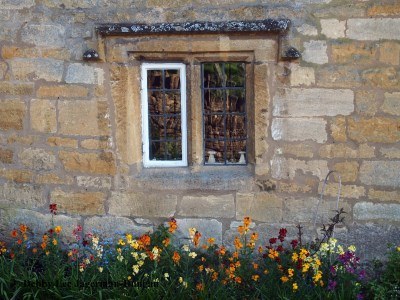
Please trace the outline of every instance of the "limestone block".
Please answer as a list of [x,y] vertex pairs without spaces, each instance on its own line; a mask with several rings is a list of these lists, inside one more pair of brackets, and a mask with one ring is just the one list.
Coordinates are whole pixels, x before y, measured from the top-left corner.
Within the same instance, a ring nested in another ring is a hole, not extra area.
[[78,148],[78,142],[76,139],[68,138],[57,137],[53,136],[55,137],[49,137],[47,140],[47,144],[54,147],[59,147],[74,148]]
[[41,207],[46,204],[46,200],[43,194],[43,191],[41,187],[32,185],[24,184],[20,184],[7,183],[0,185],[0,207],[11,207],[36,208]]
[[[340,174],[342,182],[353,182],[357,180],[358,174],[359,166],[358,162],[354,161],[344,161],[346,162],[341,162],[334,164],[334,170]],[[335,177],[337,181],[338,179],[337,173],[334,173],[334,177]]]
[[354,218],[357,220],[376,220],[395,221],[400,222],[400,204],[385,204],[379,203],[363,202],[359,202],[354,205]]
[[329,171],[327,161],[323,160],[314,160],[306,161],[289,158],[289,159],[276,155],[275,154],[271,162],[271,169],[272,177],[278,179],[293,179],[295,176],[297,171],[300,171],[304,174],[311,173],[312,176],[316,176],[321,180],[325,178]]
[[6,178],[9,181],[17,183],[30,183],[32,182],[33,174],[31,171],[18,169],[2,168],[4,169],[0,169],[0,177]]
[[319,151],[319,155],[324,158],[370,158],[375,157],[375,146],[370,146],[366,144],[361,144],[356,150],[350,147],[345,144],[329,144],[321,147]]
[[54,221],[54,226],[61,226],[62,230],[60,234],[61,239],[65,242],[70,243],[76,242],[75,237],[71,233],[77,226],[79,224],[80,218],[78,218],[62,215],[56,215],[52,216],[50,213],[44,214],[32,210],[26,209],[16,209],[12,208],[14,209],[6,210],[1,216],[1,222],[7,224],[5,225],[11,229],[18,228],[20,224],[24,224],[28,226],[33,232],[38,241],[42,242],[41,241],[42,235],[46,232],[51,228],[52,220]]
[[305,23],[300,26],[296,28],[299,33],[303,35],[310,36],[314,36],[318,35],[318,31],[316,27]]
[[369,189],[368,196],[369,199],[374,200],[382,201],[386,201],[390,202],[391,201],[396,202],[400,202],[400,191],[388,191],[372,189]]
[[[360,199],[358,198],[363,197],[366,195],[365,188],[362,186],[350,185],[343,185],[342,183],[340,193],[340,199],[345,198]],[[338,183],[327,183],[329,184],[325,185],[324,195],[334,197],[338,197],[339,187]],[[322,181],[319,185],[318,192],[321,193],[323,184]]]
[[34,83],[10,82],[6,81],[2,81],[1,83],[0,81],[0,94],[15,95],[29,95],[33,93],[34,89]]
[[177,224],[178,228],[174,235],[175,235],[177,240],[179,244],[184,244],[191,245],[189,233],[189,228],[194,228],[201,233],[200,245],[206,244],[208,238],[215,238],[215,243],[221,245],[222,243],[222,223],[214,219],[201,219],[185,218],[183,219],[177,219]]
[[354,95],[353,91],[345,89],[338,90],[328,89],[320,89],[318,88],[314,89],[293,88],[289,89],[279,90],[279,93],[274,97],[273,104],[274,104],[273,111],[273,116],[288,116],[301,117],[308,116],[312,117],[317,116],[325,116],[348,115],[354,111]]
[[36,148],[26,148],[20,153],[18,157],[22,164],[26,167],[37,171],[44,170],[49,170],[54,169],[56,163],[56,159],[55,155],[51,152],[42,149]]
[[385,157],[391,159],[400,159],[400,148],[398,147],[390,147],[388,148],[382,148],[380,149],[380,153]]
[[303,143],[299,144],[285,143],[282,148],[283,154],[288,155],[292,155],[296,157],[307,158],[312,158],[313,156],[313,150],[311,146]]
[[37,131],[42,132],[51,133],[55,133],[57,130],[56,102],[49,100],[32,100],[30,107],[30,118],[31,128]]
[[398,16],[400,13],[400,4],[395,2],[395,4],[382,4],[378,2],[378,3],[368,8],[367,13],[367,15],[372,17],[381,16]]
[[384,100],[382,107],[381,105],[381,110],[386,113],[397,116],[400,116],[400,92],[396,92],[392,93],[385,93],[384,96],[385,97]]
[[347,141],[346,128],[347,128],[346,123],[346,119],[343,117],[337,117],[333,119],[330,125],[331,136],[335,142],[345,142]]
[[153,226],[139,226],[134,223],[131,219],[123,217],[105,216],[95,216],[86,219],[84,223],[84,233],[93,233],[103,238],[111,238],[115,237],[117,242],[121,235],[128,233],[132,234],[133,238],[138,237],[146,233],[153,233]]
[[395,88],[399,87],[400,79],[399,75],[395,67],[389,67],[385,68],[381,68],[364,70],[362,73],[362,77],[365,85],[375,88]]
[[355,96],[356,108],[356,112],[361,115],[370,116],[374,116],[378,110],[379,104],[379,100],[378,102],[379,97],[375,91],[357,91]]
[[333,63],[344,64],[372,64],[376,61],[375,56],[376,58],[377,47],[376,43],[361,42],[355,41],[349,42],[336,42],[331,45],[332,59]]
[[363,80],[360,73],[361,73],[360,69],[354,66],[344,65],[333,65],[331,64],[326,67],[316,69],[316,82],[318,86],[323,87],[344,88],[348,88],[353,89],[356,87],[361,87],[363,84]]
[[107,189],[107,190],[111,189],[112,182],[110,177],[101,177],[81,176],[77,176],[76,178],[78,186],[84,187],[86,188],[103,189]]
[[75,182],[74,181],[73,177],[69,176],[61,176],[57,174],[53,173],[45,173],[41,174],[37,174],[35,178],[35,182],[39,184],[43,184],[50,185],[48,184],[61,185],[71,185]]
[[280,222],[282,218],[283,200],[274,193],[266,192],[260,192],[262,193],[250,194],[244,194],[238,193],[236,197],[237,206],[236,217],[237,220],[241,220],[247,216],[252,218],[253,220],[265,222]]
[[349,138],[355,141],[362,143],[368,142],[387,143],[395,143],[400,141],[400,132],[398,129],[400,125],[400,120],[380,117],[373,118],[358,118],[360,119],[352,118],[348,118],[348,134]]
[[173,217],[176,211],[177,201],[177,196],[175,195],[155,192],[151,193],[135,192],[112,192],[109,201],[109,213],[113,215],[122,216],[152,217]]
[[8,130],[12,129],[19,130],[23,129],[23,123],[26,111],[24,102],[16,100],[0,100],[0,130]]
[[60,48],[65,46],[65,28],[60,25],[38,24],[29,24],[24,27],[21,32],[21,38],[22,42],[27,43],[34,44],[35,46],[53,48]]
[[400,178],[399,174],[400,166],[400,161],[395,161],[363,161],[360,168],[359,174],[361,182],[367,185],[388,186],[388,187],[399,188],[400,186]]
[[313,41],[305,42],[304,45],[304,51],[302,54],[302,59],[307,62],[318,64],[323,64],[328,63],[327,46],[326,41],[318,40],[311,40]]
[[58,119],[59,123],[59,133],[67,135],[86,135],[88,136],[109,135],[109,111],[107,103],[102,101],[83,101],[85,100],[69,101],[59,101],[58,107],[59,111]]
[[104,193],[96,192],[66,192],[60,189],[56,189],[51,192],[50,199],[51,203],[56,203],[57,205],[58,211],[69,214],[84,215],[100,215],[105,214],[104,203],[106,196]]
[[223,218],[229,218],[233,217],[235,213],[235,209],[234,198],[232,194],[227,194],[225,195],[203,195],[183,196],[178,214],[184,216],[206,217]]
[[11,164],[13,162],[14,152],[12,150],[0,147],[0,162],[4,164]]
[[336,19],[322,19],[320,20],[321,24],[321,29],[322,27],[321,33],[325,35],[327,37],[331,39],[343,38],[345,37],[346,21],[340,21]]
[[48,81],[60,82],[63,76],[64,62],[60,60],[42,58],[34,59],[16,58],[9,61],[13,75],[15,79],[20,80],[28,81],[29,79],[38,80],[42,79]]
[[347,24],[346,37],[351,39],[360,40],[379,40],[383,39],[394,40],[400,40],[400,32],[396,29],[400,27],[400,19],[390,18],[370,18],[366,19],[356,18],[347,20]]
[[70,84],[68,85],[53,85],[49,86],[43,85],[40,86],[37,92],[37,96],[40,98],[84,98],[88,96],[88,88],[77,85]]
[[400,63],[400,43],[392,42],[384,42],[380,44],[379,53],[379,61],[384,63],[387,64],[398,66]]
[[108,152],[96,153],[83,153],[67,151],[60,151],[59,157],[65,169],[65,170],[75,172],[73,171],[93,174],[114,175],[116,171],[115,160],[113,153]]
[[68,66],[66,78],[65,79],[66,83],[72,83],[91,84],[102,85],[104,81],[104,70],[100,68],[96,68],[88,65],[77,63],[73,63]]
[[11,0],[0,0],[0,6],[2,9],[9,10],[20,9],[29,8],[35,5],[35,0],[17,0],[19,1]]
[[42,0],[43,4],[48,7],[53,8],[57,8],[61,6],[62,5],[67,9],[77,9],[92,8],[97,6],[99,1],[100,0],[51,0]]
[[112,139],[110,138],[103,138],[99,140],[97,139],[88,139],[81,141],[81,147],[83,148],[93,150],[102,149],[104,150],[113,148],[112,147]]
[[315,73],[313,68],[309,67],[301,67],[297,65],[291,68],[291,70],[290,81],[292,86],[297,86],[302,85],[307,86],[315,84]]
[[322,143],[326,142],[327,138],[326,125],[326,121],[321,118],[273,118],[271,129],[272,133],[272,137],[274,140],[295,141],[301,141],[312,140],[318,143]]
[[[317,208],[318,202],[321,200],[318,198],[288,198],[284,200],[283,218],[283,222],[289,222],[295,224],[299,222],[311,223],[314,221],[315,215]],[[335,214],[337,201],[335,197],[330,198],[324,197],[320,203],[318,210],[316,219],[317,224],[327,223]],[[346,213],[345,218],[348,223],[351,219],[351,207],[348,203],[343,201],[339,201],[338,208],[343,208]]]

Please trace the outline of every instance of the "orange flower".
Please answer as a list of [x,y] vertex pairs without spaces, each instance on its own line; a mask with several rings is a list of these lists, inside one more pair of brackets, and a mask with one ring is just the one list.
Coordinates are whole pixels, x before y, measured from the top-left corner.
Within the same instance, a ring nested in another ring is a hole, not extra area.
[[20,239],[19,238],[17,242],[20,246],[22,244],[22,240]]
[[245,228],[243,226],[239,226],[238,229],[239,234],[243,235],[245,232]]
[[239,277],[235,277],[235,282],[239,284],[242,283],[242,279]]
[[165,247],[169,247],[168,246],[170,243],[170,238],[167,238],[162,241],[162,242]]
[[138,241],[141,247],[141,248],[145,248],[145,247],[150,245],[151,240],[149,235],[145,234],[143,235],[139,238],[139,241]]
[[177,227],[177,223],[175,219],[173,218],[171,218],[169,222],[167,223],[169,223],[169,227],[168,231],[171,233],[174,233],[176,231]]
[[244,222],[244,227],[247,228],[250,226],[251,222],[251,218],[249,217],[244,217],[243,224]]
[[219,250],[217,251],[220,256],[221,254],[221,256],[225,255],[226,252],[226,248],[224,246],[220,246]]
[[58,243],[56,239],[52,239],[54,240],[52,242],[54,246],[55,244],[55,247]]
[[254,281],[258,281],[260,276],[256,274],[257,275],[252,275],[252,278]]
[[37,252],[37,248],[33,248],[32,251],[35,255]]
[[196,232],[193,239],[194,246],[197,247],[199,244],[201,236],[201,233],[197,231]]
[[178,264],[180,260],[181,257],[180,257],[179,253],[175,251],[172,257],[172,261],[173,260],[175,264]]
[[19,235],[18,234],[17,230],[12,230],[11,232],[11,236],[15,238]]
[[253,268],[256,269],[258,269],[258,264],[253,262],[252,265],[253,263]]
[[198,283],[196,286],[196,288],[199,292],[200,291],[204,290],[204,287],[202,283]]
[[212,281],[216,281],[218,278],[218,274],[219,273],[215,272],[213,273],[211,279],[212,277]]
[[22,224],[20,224],[19,228],[21,233],[23,234],[27,231],[28,227],[26,225]]
[[250,238],[253,243],[255,241],[258,240],[258,233],[254,232],[254,234],[253,232]]
[[41,243],[41,248],[44,250],[46,248],[47,244],[44,242]]
[[215,243],[215,238],[208,238],[207,242],[211,245]]
[[60,226],[56,226],[54,229],[54,231],[58,234],[60,234],[61,230],[62,232],[62,227]]
[[198,268],[201,273],[204,269],[204,266],[202,265],[201,264]]
[[233,251],[232,257],[236,259],[240,258],[239,257],[239,254],[236,250],[234,253]]
[[242,248],[243,246],[243,245],[238,237],[235,237],[234,244],[235,248],[238,250]]
[[283,276],[280,278],[283,283],[285,283],[290,279],[286,276]]

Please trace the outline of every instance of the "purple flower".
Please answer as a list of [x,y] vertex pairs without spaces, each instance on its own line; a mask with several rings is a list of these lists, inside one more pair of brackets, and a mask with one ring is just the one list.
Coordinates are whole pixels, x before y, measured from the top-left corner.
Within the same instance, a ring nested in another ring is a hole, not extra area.
[[364,295],[360,293],[359,294],[358,293],[356,297],[358,297],[355,299],[359,300],[363,300],[364,299]]
[[329,280],[328,285],[328,290],[332,291],[335,290],[336,286],[337,286],[337,282],[333,280]]
[[359,280],[364,280],[366,277],[366,271],[365,270],[361,270],[359,273]]
[[334,266],[330,266],[330,271],[333,276],[336,276],[336,268]]

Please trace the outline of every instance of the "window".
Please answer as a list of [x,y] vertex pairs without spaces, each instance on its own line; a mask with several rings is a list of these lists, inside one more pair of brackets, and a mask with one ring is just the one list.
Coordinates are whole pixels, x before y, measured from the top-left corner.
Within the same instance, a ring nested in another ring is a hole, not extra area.
[[186,72],[184,64],[176,63],[142,63],[142,109],[143,163],[145,167],[168,167],[187,166],[187,136],[186,113]]
[[246,164],[246,88],[245,63],[241,62],[223,62],[219,63],[202,63],[202,88],[203,110],[204,146],[204,158],[205,164]]

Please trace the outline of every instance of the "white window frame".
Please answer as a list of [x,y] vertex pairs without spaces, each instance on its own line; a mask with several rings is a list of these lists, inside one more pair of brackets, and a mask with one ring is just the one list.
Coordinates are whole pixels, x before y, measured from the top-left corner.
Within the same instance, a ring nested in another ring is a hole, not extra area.
[[[142,133],[143,155],[143,164],[145,168],[154,167],[179,167],[188,165],[187,150],[187,108],[186,101],[187,103],[186,90],[186,66],[182,63],[142,63],[141,68],[141,93],[142,115]],[[149,137],[148,97],[147,80],[147,70],[167,70],[169,69],[178,69],[180,72],[180,88],[181,110],[181,120],[182,142],[182,160],[150,160]]]

